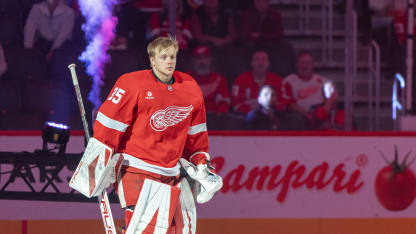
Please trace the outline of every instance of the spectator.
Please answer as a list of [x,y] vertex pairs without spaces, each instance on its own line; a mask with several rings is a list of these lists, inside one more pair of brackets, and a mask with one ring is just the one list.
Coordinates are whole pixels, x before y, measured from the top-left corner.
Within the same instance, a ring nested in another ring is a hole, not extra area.
[[242,16],[241,21],[241,33],[244,45],[251,46],[276,47],[282,40],[284,35],[283,30],[282,22],[280,12],[275,9],[271,9],[269,5],[269,0],[253,0],[254,8],[250,8],[245,11]]
[[370,0],[368,3],[370,9],[375,13],[371,15],[371,31],[370,29],[372,39],[376,40],[380,46],[382,50],[381,54],[382,60],[386,60],[391,69],[387,75],[387,77],[393,77],[396,72],[404,73],[405,69],[406,44],[407,24],[407,0]]
[[[364,11],[362,14],[370,15],[370,30],[367,30],[371,33],[370,37],[378,42],[383,45],[386,44],[390,44],[392,37],[393,33],[392,32],[393,18],[390,14],[391,10],[393,6],[393,0],[368,0],[368,6],[369,12]],[[362,5],[366,6],[363,4],[359,4]]]
[[[398,73],[404,74],[406,70],[406,44],[408,24],[407,22],[408,18],[407,9],[407,1],[403,0],[395,0],[392,8],[389,13],[393,18],[393,31],[395,35],[392,41],[392,45],[390,47],[389,55],[388,53],[389,62],[392,66],[392,73]],[[416,28],[414,24],[413,33]]]
[[[192,35],[190,27],[190,19],[184,14],[183,7],[183,2],[180,0],[176,0],[176,28],[175,32],[176,40],[178,41],[180,49],[187,49],[192,38]],[[161,36],[166,36],[170,33],[168,12],[169,10],[169,6],[168,1],[163,1],[163,9],[161,13],[153,13],[150,20],[150,33],[151,39]]]
[[282,112],[281,112],[275,108],[277,99],[276,93],[272,87],[268,85],[264,85],[261,89],[259,95],[257,99],[258,104],[259,104],[257,108],[249,112],[247,116],[244,124],[244,128],[250,130],[278,130],[280,127],[282,115]]
[[217,73],[212,71],[212,62],[211,51],[209,47],[203,46],[197,46],[193,51],[194,62],[192,74],[195,79],[200,86],[201,89],[204,96],[205,104],[206,109],[207,113],[223,114],[228,112],[231,102],[226,80],[223,76]]
[[395,0],[392,9],[387,13],[393,17],[393,23],[394,29],[396,36],[397,41],[401,44],[405,44],[406,42],[407,18],[407,1],[403,0]]
[[312,107],[309,113],[309,117],[310,125],[313,130],[345,130],[345,113],[342,104],[338,103],[338,92],[336,88],[332,82],[326,82],[322,89],[325,99],[323,103],[318,104]]
[[232,89],[232,103],[234,111],[245,115],[258,107],[257,97],[259,93],[261,86],[268,84],[276,90],[278,95],[277,100],[276,107],[281,110],[285,109],[286,102],[283,98],[282,85],[282,81],[281,77],[273,73],[268,71],[269,67],[269,57],[267,52],[263,50],[256,50],[253,54],[251,58],[251,71],[243,73],[237,77],[233,84]]
[[261,89],[259,95],[257,99],[259,106],[247,114],[244,124],[244,128],[248,130],[309,130],[308,119],[296,112],[281,111],[276,108],[277,95],[273,87],[269,85],[264,85]]
[[228,112],[230,107],[231,102],[226,80],[223,76],[217,73],[212,71],[212,59],[211,52],[210,48],[203,46],[196,46],[193,51],[193,70],[191,73],[199,85],[202,91],[204,98],[205,106],[207,114],[207,120],[209,129],[220,129],[225,127],[221,125],[223,121],[221,121]]
[[115,41],[113,45],[126,47],[137,48],[145,47],[146,43],[147,33],[150,17],[155,13],[160,13],[162,10],[162,0],[131,0],[126,3],[121,5],[120,10],[118,17],[119,21],[117,25],[117,35]]
[[220,47],[231,44],[235,39],[236,34],[235,29],[235,25],[232,17],[223,10],[219,5],[219,0],[204,0],[204,5],[200,6],[192,16],[192,32],[196,39],[198,43],[205,43],[211,46]]
[[46,0],[33,6],[27,19],[24,31],[24,48],[31,48],[36,47],[42,52],[47,55],[47,59],[50,60],[54,50],[61,47],[71,39],[74,22],[74,14],[73,9],[65,5],[63,0]]
[[1,78],[3,74],[7,71],[7,64],[6,62],[4,53],[1,43],[0,44],[0,78]]
[[313,73],[314,65],[313,57],[310,53],[306,52],[301,52],[298,57],[297,70],[297,74],[291,74],[284,79],[285,84],[285,88],[286,94],[290,100],[290,105],[292,109],[301,113],[306,117],[311,107],[324,101],[324,98],[321,90],[326,80],[327,79],[319,75]]

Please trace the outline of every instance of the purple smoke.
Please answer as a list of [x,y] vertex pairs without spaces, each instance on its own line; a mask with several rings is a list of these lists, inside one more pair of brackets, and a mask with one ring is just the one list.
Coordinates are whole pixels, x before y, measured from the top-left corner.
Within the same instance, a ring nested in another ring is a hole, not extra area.
[[79,0],[80,9],[86,21],[81,28],[85,31],[88,44],[86,49],[78,59],[86,63],[87,67],[86,69],[88,74],[93,78],[92,90],[90,91],[88,99],[93,103],[95,110],[101,105],[100,92],[103,83],[104,65],[110,60],[110,56],[106,52],[115,35],[115,29],[117,22],[117,18],[112,15],[114,5],[117,5],[117,0]]

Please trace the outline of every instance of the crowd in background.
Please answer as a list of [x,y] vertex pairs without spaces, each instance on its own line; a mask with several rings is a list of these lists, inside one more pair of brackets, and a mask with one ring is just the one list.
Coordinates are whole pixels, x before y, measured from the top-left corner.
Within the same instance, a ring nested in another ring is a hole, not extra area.
[[406,41],[408,13],[408,4],[407,0],[354,0],[354,8],[358,17],[358,26],[364,37],[362,41],[368,44],[371,40],[375,40],[380,46],[382,50],[381,54],[384,60],[388,62],[391,66],[391,70],[389,76],[392,77],[394,73],[398,72],[404,75],[405,71]]
[[[344,126],[344,114],[338,100],[338,91],[334,84],[324,77],[314,73],[314,57],[306,51],[294,51],[290,43],[285,40],[285,31],[282,24],[282,17],[278,7],[270,4],[270,0],[254,0],[232,1],[210,0],[199,1],[191,0],[175,0],[176,10],[175,34],[180,46],[178,58],[177,70],[191,73],[200,85],[204,95],[209,129],[220,130],[250,129],[257,130],[342,130]],[[41,112],[41,119],[70,123],[72,114],[78,112],[67,65],[74,62],[87,45],[81,27],[83,20],[77,0],[27,0],[7,1],[1,0],[0,5],[0,77],[5,86],[16,87],[16,92],[8,94],[16,105],[8,104],[2,105],[0,128],[9,129],[10,118],[16,119],[12,113],[17,111],[19,116]],[[106,68],[102,95],[104,99],[115,81],[121,74],[140,69],[149,69],[145,48],[151,39],[170,34],[168,0],[124,0],[114,8],[114,13],[118,18],[116,34],[109,51],[113,61]],[[91,84],[89,79],[82,79],[81,84],[85,98]],[[358,7],[362,1],[355,1]]]

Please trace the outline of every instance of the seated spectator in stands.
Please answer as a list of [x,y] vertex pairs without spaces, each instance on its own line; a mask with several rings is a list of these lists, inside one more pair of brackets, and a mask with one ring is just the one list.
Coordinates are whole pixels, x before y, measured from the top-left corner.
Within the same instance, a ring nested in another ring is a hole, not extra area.
[[394,0],[367,0],[368,8],[368,12],[364,11],[363,14],[369,15],[369,20],[370,26],[368,30],[367,30],[370,35],[370,40],[376,40],[380,45],[390,44],[393,34],[393,17],[391,14],[393,7]]
[[283,111],[276,109],[277,95],[273,87],[269,85],[264,85],[261,89],[259,95],[257,99],[259,106],[247,114],[244,124],[244,129],[251,130],[309,130],[308,122],[306,118],[295,112],[291,112]]
[[3,74],[7,71],[7,64],[6,62],[4,53],[1,43],[0,44],[0,78],[1,78]]
[[290,100],[290,106],[292,109],[301,113],[305,116],[307,116],[312,106],[322,103],[324,101],[324,97],[322,93],[322,88],[327,79],[324,77],[313,73],[314,69],[314,62],[313,58],[311,54],[307,52],[303,52],[298,55],[297,70],[297,74],[291,74],[284,79],[284,84],[287,98],[291,99]]
[[322,88],[323,93],[325,98],[324,102],[313,106],[309,112],[309,116],[308,116],[312,130],[345,130],[345,114],[342,103],[338,103],[339,94],[337,90],[333,83],[329,81],[327,81]]
[[131,0],[127,1],[122,1],[126,3],[120,5],[120,10],[117,15],[118,17],[117,31],[117,35],[114,41],[113,45],[119,47],[140,48],[146,46],[147,31],[150,19],[153,13],[160,13],[162,10],[162,0]]
[[245,115],[258,107],[257,97],[258,97],[260,91],[260,87],[267,84],[274,88],[277,92],[277,104],[276,102],[277,109],[283,110],[286,106],[286,102],[283,96],[282,87],[282,80],[280,76],[268,71],[270,63],[268,53],[264,50],[255,50],[251,58],[251,71],[243,73],[237,77],[232,86],[232,100],[233,110],[238,113]]
[[277,130],[280,126],[280,121],[282,113],[275,108],[277,99],[276,93],[272,87],[268,85],[264,85],[261,89],[257,99],[258,104],[259,104],[257,108],[251,111],[247,114],[244,126],[245,129],[254,130]]
[[[392,66],[392,76],[398,72],[402,74],[406,74],[406,53],[407,31],[408,25],[407,21],[408,17],[407,0],[395,0],[392,8],[389,13],[393,18],[393,31],[394,33],[390,48],[389,54],[387,55],[389,59],[388,61]],[[413,31],[415,33],[416,25],[413,25]],[[415,34],[413,36],[415,39]]]
[[27,19],[24,31],[24,48],[31,48],[35,47],[48,56],[47,59],[50,60],[54,50],[61,47],[71,39],[74,22],[74,13],[73,9],[66,5],[63,0],[46,0],[33,6]]
[[226,79],[221,75],[213,71],[212,66],[212,60],[211,51],[209,47],[205,46],[196,46],[193,51],[193,70],[191,73],[199,85],[202,91],[204,98],[207,115],[207,122],[209,129],[217,129],[221,128],[221,121],[224,116],[228,113],[230,107],[231,101]]
[[403,74],[405,71],[406,41],[407,28],[407,0],[368,0],[368,6],[371,11],[370,18],[370,24],[371,28],[368,30],[370,39],[375,41],[380,45],[381,51],[381,59],[386,61],[390,65],[390,72],[385,76],[392,78],[395,73],[399,72]]
[[397,42],[402,45],[406,44],[407,16],[407,1],[405,0],[398,0],[394,1],[393,7],[390,9],[388,14],[392,16],[393,18],[393,25]]
[[228,14],[221,8],[219,4],[219,0],[204,0],[204,5],[200,6],[195,12],[192,17],[192,32],[195,38],[199,44],[203,43],[212,46],[216,47],[220,47],[231,44],[235,40],[236,34],[235,29],[235,25],[232,17]]
[[[183,4],[182,0],[176,0],[176,26],[175,35],[177,40],[179,44],[180,49],[187,49],[192,38],[192,35],[190,27],[190,19],[184,13]],[[169,6],[168,1],[163,1],[163,9],[161,13],[153,13],[150,19],[149,25],[150,27],[150,34],[151,40],[159,36],[166,36],[170,34],[169,17]]]
[[283,28],[282,23],[280,12],[276,9],[271,9],[269,5],[269,0],[253,0],[254,8],[250,8],[246,10],[243,14],[241,18],[241,32],[243,44],[247,46],[252,46],[273,47],[279,44],[282,40],[284,36]]

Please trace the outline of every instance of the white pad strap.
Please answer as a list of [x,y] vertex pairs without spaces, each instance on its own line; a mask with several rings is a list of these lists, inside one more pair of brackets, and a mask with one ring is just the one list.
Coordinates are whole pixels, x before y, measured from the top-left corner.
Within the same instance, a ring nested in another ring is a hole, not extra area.
[[[184,226],[182,232],[184,234],[190,234],[188,233],[195,234],[196,232],[196,225],[197,217],[195,203],[191,189],[189,184],[186,178],[181,181],[179,185],[178,185],[181,190],[180,196],[180,200],[181,212]],[[191,228],[188,227],[190,226]]]

